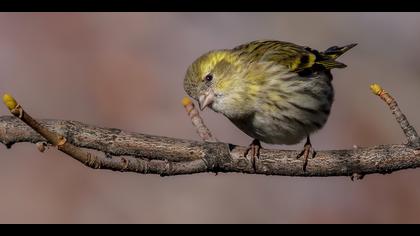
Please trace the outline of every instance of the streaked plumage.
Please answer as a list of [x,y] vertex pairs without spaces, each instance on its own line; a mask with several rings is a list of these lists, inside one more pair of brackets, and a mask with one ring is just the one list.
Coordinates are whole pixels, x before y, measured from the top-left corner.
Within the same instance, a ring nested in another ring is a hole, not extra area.
[[193,98],[199,101],[201,105],[208,106],[215,111],[223,114],[244,132],[255,139],[274,144],[295,144],[324,126],[328,118],[334,98],[331,69],[336,68],[343,68],[347,65],[334,60],[339,56],[356,45],[354,44],[343,47],[334,46],[323,52],[291,43],[279,41],[255,41],[230,49],[211,51],[198,58],[188,69],[184,81],[184,90]]

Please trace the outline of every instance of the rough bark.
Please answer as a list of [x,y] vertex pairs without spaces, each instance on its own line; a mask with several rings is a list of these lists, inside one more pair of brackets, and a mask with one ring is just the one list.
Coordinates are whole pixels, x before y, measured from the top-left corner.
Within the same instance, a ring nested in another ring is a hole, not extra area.
[[[36,143],[39,150],[43,151],[46,143],[50,144],[89,167],[147,174],[158,174],[165,176],[211,172],[231,172],[255,174],[293,176],[349,176],[360,179],[365,175],[377,173],[384,174],[400,170],[420,167],[420,139],[415,129],[409,123],[406,117],[401,111],[393,97],[378,85],[371,85],[372,91],[387,103],[406,136],[408,144],[383,145],[372,147],[359,147],[346,150],[340,150],[318,151],[316,157],[309,160],[305,170],[302,168],[304,160],[296,158],[300,150],[272,150],[262,149],[254,167],[250,157],[244,157],[246,147],[236,146],[232,144],[217,142],[203,122],[192,102],[187,99],[182,100],[186,110],[203,141],[196,141],[129,132],[112,128],[103,128],[75,121],[55,120],[35,120],[9,95],[5,95],[3,99],[13,115],[0,117],[0,142],[4,144],[9,148],[15,143],[24,142]],[[100,156],[92,154],[88,150],[96,150],[105,154]]]
[[[215,142],[194,141],[135,133],[109,128],[102,128],[74,121],[52,120],[40,120],[40,124],[52,131],[65,137],[67,141],[78,147],[97,150],[107,154],[102,156],[91,155],[91,159],[83,163],[89,167],[152,174],[170,175],[191,174],[205,172],[228,172],[251,173],[270,175],[301,176],[351,176],[356,173],[362,175],[376,173],[390,173],[394,171],[411,168],[416,168],[420,166],[420,152],[407,145],[384,145],[373,147],[356,148],[345,150],[318,151],[316,158],[310,160],[305,172],[302,168],[303,160],[295,159],[299,151],[289,150],[261,150],[260,158],[256,160],[256,173],[253,169],[250,159],[243,156],[246,148],[225,143]],[[14,143],[23,142],[37,143],[46,141],[43,137],[17,118],[10,116],[2,116],[0,120],[0,142],[4,144],[10,148]]]

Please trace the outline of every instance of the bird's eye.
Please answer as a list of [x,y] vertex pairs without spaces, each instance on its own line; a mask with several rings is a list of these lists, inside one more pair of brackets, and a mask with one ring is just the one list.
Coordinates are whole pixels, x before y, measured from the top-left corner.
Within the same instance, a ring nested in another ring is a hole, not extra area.
[[205,80],[208,82],[212,81],[213,79],[213,75],[209,74],[205,76]]

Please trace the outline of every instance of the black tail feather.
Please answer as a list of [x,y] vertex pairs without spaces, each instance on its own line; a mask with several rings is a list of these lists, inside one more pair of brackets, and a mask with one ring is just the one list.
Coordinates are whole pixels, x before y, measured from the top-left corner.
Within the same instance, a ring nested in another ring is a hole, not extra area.
[[335,59],[343,54],[349,50],[357,45],[357,43],[355,43],[341,47],[335,46],[329,48],[323,52],[324,55],[332,59]]

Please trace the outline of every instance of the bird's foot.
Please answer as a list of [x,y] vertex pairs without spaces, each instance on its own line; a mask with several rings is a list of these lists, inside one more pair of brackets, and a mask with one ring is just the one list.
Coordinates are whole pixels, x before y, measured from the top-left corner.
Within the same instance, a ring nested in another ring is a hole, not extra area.
[[307,140],[302,151],[297,155],[297,159],[298,159],[303,156],[304,157],[303,170],[304,171],[306,171],[306,169],[308,162],[308,158],[311,151],[312,151],[312,158],[315,158],[316,154],[316,152],[312,147],[309,136],[308,135]]
[[244,157],[247,157],[248,154],[251,150],[251,160],[252,166],[254,170],[255,173],[256,171],[256,158],[259,158],[260,154],[260,150],[262,147],[260,141],[256,139],[255,138],[246,150],[244,154]]

